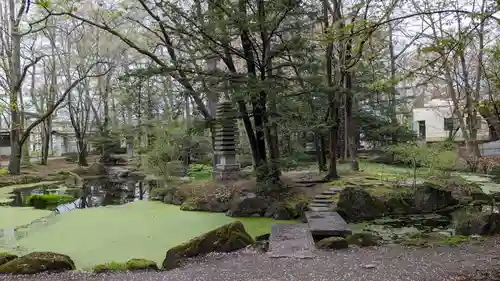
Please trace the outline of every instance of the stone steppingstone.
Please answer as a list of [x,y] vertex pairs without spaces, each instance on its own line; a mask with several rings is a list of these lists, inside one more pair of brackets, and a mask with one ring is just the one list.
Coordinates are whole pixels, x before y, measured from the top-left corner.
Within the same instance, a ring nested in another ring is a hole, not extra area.
[[235,156],[237,154],[236,151],[232,150],[234,151],[216,151],[218,150],[214,151],[214,154],[217,155],[231,155]]
[[234,138],[233,140],[217,141],[215,141],[214,145],[217,146],[226,146],[224,145],[234,146],[236,144],[236,140]]
[[330,199],[331,197],[330,195],[318,194],[319,195],[315,195],[314,198],[315,199],[321,199],[319,200],[324,199]]
[[221,136],[214,136],[215,141],[216,143],[219,142],[228,142],[228,141],[232,142],[236,140],[236,136],[227,136],[223,135]]
[[331,199],[314,199],[313,198],[312,203],[325,204],[331,204],[335,201]]
[[329,207],[321,207],[323,206],[319,207],[309,206],[309,209],[314,212],[323,212],[330,211]]
[[238,137],[238,135],[236,131],[232,130],[220,130],[215,132],[215,137]]

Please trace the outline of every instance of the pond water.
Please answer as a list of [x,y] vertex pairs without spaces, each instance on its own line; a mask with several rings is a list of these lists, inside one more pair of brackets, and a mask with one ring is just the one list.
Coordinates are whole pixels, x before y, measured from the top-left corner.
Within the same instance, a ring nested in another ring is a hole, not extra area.
[[228,217],[220,213],[209,213],[180,211],[179,207],[158,202],[142,200],[122,205],[107,206],[98,208],[77,209],[70,212],[53,216],[25,228],[18,229],[14,244],[11,236],[5,238],[10,241],[10,245],[6,245],[6,240],[0,247],[0,251],[13,251],[21,254],[33,251],[52,251],[67,254],[73,258],[80,269],[100,263],[114,261],[125,261],[131,258],[146,258],[161,262],[167,249],[184,242],[193,237],[235,220],[241,220],[249,233],[253,236],[265,234],[269,232],[271,225],[278,223],[293,223],[293,221],[279,221],[263,218],[246,218],[238,219]]
[[139,200],[148,200],[149,188],[143,181],[137,180],[118,180],[112,181],[105,179],[94,179],[92,180],[86,180],[82,189],[69,188],[62,186],[59,188],[52,187],[48,188],[46,186],[40,187],[37,186],[17,189],[13,192],[18,195],[14,198],[13,206],[22,206],[26,196],[35,195],[53,194],[64,195],[71,195],[75,197],[75,201],[57,206],[56,213],[64,213],[79,208],[99,207],[103,206],[124,204]]

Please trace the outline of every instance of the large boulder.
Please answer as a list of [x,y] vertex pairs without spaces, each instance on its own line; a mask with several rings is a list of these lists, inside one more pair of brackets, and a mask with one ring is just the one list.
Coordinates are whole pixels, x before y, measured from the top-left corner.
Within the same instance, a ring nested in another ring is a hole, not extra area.
[[227,211],[227,215],[231,217],[255,217],[253,216],[262,217],[265,215],[267,210],[271,204],[270,200],[251,192],[247,192],[249,193],[241,194],[233,198],[229,206],[229,210]]
[[73,261],[69,256],[61,254],[50,252],[34,252],[18,258],[17,258],[6,263],[0,266],[0,274],[32,274],[44,272],[60,272],[67,271],[75,269],[75,265]]
[[500,214],[492,212],[488,210],[484,211],[471,209],[464,209],[456,212],[453,216],[453,225],[455,229],[457,235],[492,235],[500,233]]
[[253,239],[246,231],[242,223],[238,221],[221,226],[200,236],[194,238],[187,242],[172,248],[167,251],[166,256],[161,267],[165,270],[170,270],[180,266],[180,264],[184,259],[213,252],[229,252],[238,250],[254,243]]
[[17,258],[18,258],[18,256],[13,254],[7,253],[0,253],[0,266]]
[[349,221],[354,221],[366,219],[371,219],[381,217],[387,214],[388,210],[383,201],[370,193],[362,187],[348,186],[341,191],[337,205],[337,212],[342,215],[343,218]]
[[452,194],[453,189],[436,183],[430,182],[426,182],[416,187],[413,194],[413,204],[412,204],[418,213],[430,213],[448,208],[453,206],[457,206],[459,202]]

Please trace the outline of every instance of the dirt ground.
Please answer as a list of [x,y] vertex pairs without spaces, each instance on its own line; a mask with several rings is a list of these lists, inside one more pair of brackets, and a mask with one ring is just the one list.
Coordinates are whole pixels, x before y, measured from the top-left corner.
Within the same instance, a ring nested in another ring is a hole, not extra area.
[[492,239],[480,244],[464,244],[453,247],[445,246],[435,248],[411,249],[398,246],[376,247],[320,252],[313,259],[280,258],[274,259],[263,253],[248,252],[244,251],[226,254],[212,254],[205,257],[196,258],[181,268],[166,272],[147,272],[103,274],[93,274],[78,272],[48,275],[20,276],[0,276],[0,280],[11,281],[103,281],[191,281],[195,280],[206,281],[319,281],[450,281],[498,281],[498,278],[462,279],[465,274],[479,270],[483,272],[492,272],[499,267],[498,239]]
[[[62,157],[49,158],[47,165],[41,165],[36,162],[29,166],[21,166],[21,175],[0,175],[0,187],[5,186],[11,185],[32,183],[42,181],[46,181],[59,180],[55,178],[60,178],[59,172],[64,171],[71,171],[78,168],[78,164],[69,162]],[[98,156],[89,156],[88,161],[90,165],[98,160]],[[6,169],[8,163],[6,164],[2,163],[2,168]]]

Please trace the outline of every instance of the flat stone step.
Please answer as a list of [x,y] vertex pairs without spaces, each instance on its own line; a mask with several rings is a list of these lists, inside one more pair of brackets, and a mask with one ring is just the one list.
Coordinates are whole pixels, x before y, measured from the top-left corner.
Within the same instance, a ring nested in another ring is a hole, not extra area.
[[331,205],[332,204],[324,203],[316,203],[312,202],[314,203],[309,203],[308,206],[311,207],[330,207]]
[[331,204],[335,201],[331,199],[314,199],[313,198],[312,203],[327,204]]
[[329,207],[323,206],[309,206],[309,209],[314,212],[326,212],[331,211]]
[[331,189],[322,192],[323,195],[331,195],[329,196],[335,195],[341,192],[343,190],[340,188],[329,188]]
[[347,236],[353,233],[348,228],[348,226],[344,219],[336,212],[327,212],[309,211],[305,213],[305,214],[312,236],[321,236],[325,237],[332,236]]
[[331,197],[331,195],[319,194],[317,195],[316,196],[315,194],[314,199],[330,199]]
[[309,228],[308,224],[276,224],[271,227],[271,234],[269,240],[269,249],[268,253],[271,258],[298,258],[302,259],[314,257],[315,244]]

